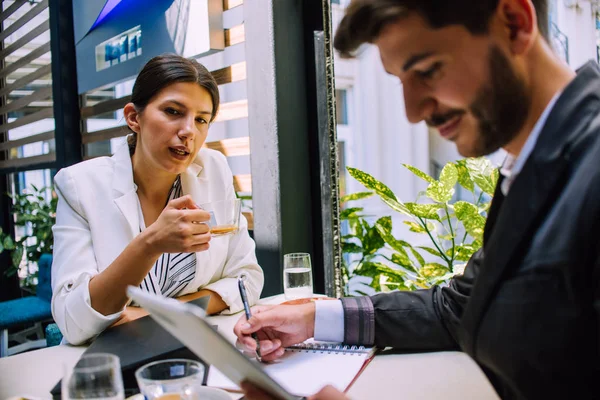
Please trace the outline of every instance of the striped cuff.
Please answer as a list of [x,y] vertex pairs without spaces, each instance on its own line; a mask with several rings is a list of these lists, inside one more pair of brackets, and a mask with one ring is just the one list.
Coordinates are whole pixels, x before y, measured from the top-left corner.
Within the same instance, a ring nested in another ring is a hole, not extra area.
[[341,299],[344,311],[344,324],[345,328],[344,343],[354,345],[374,346],[374,340],[375,327],[374,308],[371,299],[365,296],[363,297],[350,297]]

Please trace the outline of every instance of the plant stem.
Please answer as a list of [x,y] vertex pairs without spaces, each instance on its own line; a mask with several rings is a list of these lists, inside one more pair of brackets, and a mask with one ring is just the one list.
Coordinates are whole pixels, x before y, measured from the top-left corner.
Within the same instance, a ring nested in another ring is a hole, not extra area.
[[452,253],[451,260],[448,265],[449,266],[449,270],[452,271],[452,268],[455,256],[455,242],[454,231],[451,222],[450,215],[447,203],[444,204],[444,205],[447,218],[448,218],[448,224],[449,226],[452,239]]
[[442,258],[449,264],[449,260],[445,254],[440,248],[438,244],[431,234],[430,231],[427,226],[426,221],[425,223],[421,217],[417,217],[426,231],[428,235],[439,252]]
[[476,203],[476,206],[479,207],[479,205],[482,199],[484,193],[482,190],[481,192],[478,199]]

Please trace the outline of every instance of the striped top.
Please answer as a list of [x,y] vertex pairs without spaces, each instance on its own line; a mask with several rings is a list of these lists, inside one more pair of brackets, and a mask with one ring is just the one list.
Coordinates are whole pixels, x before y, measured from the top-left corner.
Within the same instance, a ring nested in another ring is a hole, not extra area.
[[[196,267],[196,253],[164,253],[155,263],[141,284],[140,288],[149,292],[159,294],[168,297],[177,297],[195,277]],[[173,185],[169,193],[165,206],[170,201],[182,196],[182,190],[180,176],[178,176]],[[139,204],[140,222],[140,232],[146,228],[141,207]]]

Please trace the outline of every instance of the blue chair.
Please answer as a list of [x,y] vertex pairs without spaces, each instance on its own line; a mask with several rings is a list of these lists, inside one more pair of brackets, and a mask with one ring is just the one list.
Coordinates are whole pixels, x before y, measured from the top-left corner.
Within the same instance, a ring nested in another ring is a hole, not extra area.
[[47,347],[52,347],[60,344],[62,340],[63,336],[60,330],[57,325],[58,324],[52,323],[46,326],[45,330],[45,334],[47,345]]
[[[46,346],[46,340],[43,333],[42,326],[42,322],[52,320],[51,307],[51,275],[52,255],[48,254],[43,254],[38,262],[38,283],[36,295],[2,302],[0,302],[0,357],[6,357],[23,351]],[[33,327],[11,334],[7,330],[26,324],[34,324]],[[33,334],[37,335],[37,340],[29,340],[27,337]],[[15,341],[20,344],[9,347],[9,341]]]

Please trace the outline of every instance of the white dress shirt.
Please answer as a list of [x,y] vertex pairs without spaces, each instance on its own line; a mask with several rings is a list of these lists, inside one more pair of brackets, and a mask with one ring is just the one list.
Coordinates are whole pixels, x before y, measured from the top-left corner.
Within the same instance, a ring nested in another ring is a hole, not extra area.
[[[537,122],[518,156],[508,154],[499,172],[505,177],[501,186],[502,193],[506,196],[512,183],[520,172],[534,149],[540,134],[556,102],[560,96],[558,92],[549,103]],[[316,307],[314,336],[315,340],[338,342],[343,342],[344,338],[344,311],[341,301],[318,301],[314,303]]]

